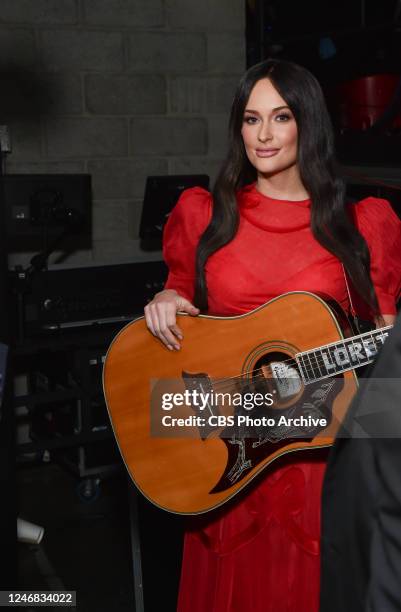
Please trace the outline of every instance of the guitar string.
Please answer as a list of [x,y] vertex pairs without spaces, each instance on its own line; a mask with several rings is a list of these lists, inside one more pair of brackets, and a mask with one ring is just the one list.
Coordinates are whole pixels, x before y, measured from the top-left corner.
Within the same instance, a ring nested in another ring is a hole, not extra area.
[[[234,379],[240,379],[244,378],[247,374],[252,374],[252,370],[240,375],[229,377],[223,380],[218,379],[212,383],[213,389],[219,388],[220,391],[226,389],[228,390],[233,388],[233,383]],[[249,382],[254,383],[260,381],[266,381],[269,379],[262,373],[253,375]],[[313,376],[314,378],[319,379],[329,378],[340,373],[344,370],[337,371],[339,372],[328,373],[322,376],[316,376],[315,370],[312,370]],[[268,369],[272,374],[272,369],[268,366],[264,366]],[[355,367],[356,368],[360,365],[364,364],[356,364]],[[244,384],[247,384],[247,380],[244,379]],[[253,372],[258,372],[261,368],[254,371]],[[306,382],[313,382],[313,380],[309,380],[311,381]],[[287,378],[293,378],[292,376]],[[241,380],[237,381],[241,383]]]
[[[224,384],[220,385],[218,385],[219,381],[217,381],[217,384],[213,383],[213,390],[217,389],[218,386],[219,392],[226,390],[234,389],[233,388],[233,384],[229,382],[225,382]],[[266,385],[269,378],[267,378],[262,374],[257,374],[259,375],[253,377],[251,381],[249,381],[252,385],[256,382],[266,382]],[[328,378],[333,376],[336,374],[328,374],[327,376],[321,377],[324,378]],[[246,385],[248,381],[244,381],[244,385]],[[313,383],[313,380],[309,381]]]
[[[269,379],[262,373],[263,368],[255,369],[257,370],[245,372],[239,375],[216,380],[212,383],[213,391],[219,385],[222,391],[225,389],[229,390],[233,388],[232,381],[236,379],[243,379],[248,374],[252,375],[252,373],[262,372],[251,377],[250,382],[252,383],[263,382],[267,385]],[[338,371],[332,373],[328,373],[322,376],[316,376],[315,369],[313,368],[304,368],[304,371],[312,372],[314,378],[322,380],[326,378],[330,378],[350,368],[341,369]],[[351,369],[355,369],[363,365],[367,365],[370,361],[370,360],[363,364],[359,363],[354,365]],[[272,373],[272,368],[268,365],[263,367]],[[294,362],[291,358],[279,363]],[[314,382],[312,379],[305,382]],[[295,363],[297,370],[299,365]],[[246,380],[244,380],[244,384],[246,384]]]
[[[311,355],[315,360],[315,364],[312,364],[309,366],[304,363],[300,365],[303,372],[315,374],[316,366],[322,366],[326,368],[323,357],[320,356],[313,352],[310,353],[306,352],[302,352],[298,354],[301,357],[305,355]],[[263,367],[271,369],[271,365],[267,365],[262,367],[255,370],[251,370],[235,376],[222,378],[217,380],[216,382],[222,382],[231,380],[237,378],[241,378],[247,375],[251,375],[253,371],[254,372],[262,371]],[[286,359],[279,362],[281,364],[287,364],[291,363],[296,366],[297,370],[299,368],[294,356],[293,358]],[[341,368],[341,365],[337,364],[333,364],[337,367]],[[320,349],[316,349],[316,352],[322,350]],[[319,361],[318,357],[321,357],[321,361]]]
[[[266,380],[267,377],[263,373],[258,373],[263,369],[261,368],[255,370],[242,373],[242,374],[213,381],[213,388],[226,389],[230,389],[235,381],[235,379],[239,379],[239,383],[243,379],[244,384],[246,384],[246,375],[252,376],[251,377],[249,382],[254,382],[260,380]],[[313,379],[329,378],[344,371],[342,367],[337,365],[338,370],[334,372],[327,372],[322,375],[322,372],[317,373],[317,369],[312,367],[308,368],[304,367],[303,372],[307,374],[307,376],[310,380],[305,382],[313,382]],[[369,361],[363,364],[359,363],[355,364],[352,369],[356,369],[360,366],[367,365]],[[270,366],[264,366],[264,368],[268,370],[269,373],[273,375],[273,372]],[[299,367],[296,363],[293,369],[299,371]],[[294,378],[289,376],[283,378]],[[347,366],[344,370],[348,370]],[[309,375],[312,374],[312,377]]]
[[[320,365],[325,369],[327,373],[323,374],[323,378],[328,378],[344,370],[340,364],[333,364],[340,369],[336,372],[328,373],[323,357],[321,357],[321,361],[319,361],[317,352],[325,348],[331,349],[331,345],[325,345],[320,348],[310,352],[306,351],[299,354],[299,356],[308,355],[309,360],[311,355],[315,360],[316,364],[312,364],[308,367],[305,363],[299,365],[295,360],[296,357],[280,361],[281,364],[293,363],[293,369],[301,370],[307,374],[309,379],[311,373],[314,378],[321,378],[321,372]],[[263,373],[263,368],[270,370],[270,374],[274,372],[269,364],[255,370],[247,371],[241,374],[235,376],[218,379],[213,383],[213,386],[222,385],[237,378],[241,379],[253,373],[252,380],[253,381],[257,378],[264,379],[266,378]],[[332,345],[332,348],[343,348],[336,346],[339,344],[351,343],[354,346],[354,339],[344,339],[343,341],[339,341]],[[360,363],[358,357],[358,363],[354,365],[353,370],[360,366],[369,364],[370,359],[364,363]],[[375,332],[365,332],[364,336],[370,335],[375,343],[375,339],[371,335]],[[316,376],[317,367],[320,371],[318,376]],[[253,375],[258,372],[262,372],[261,374]],[[227,388],[229,388],[230,384],[227,384]]]
[[[306,364],[301,364],[303,371],[314,373],[315,366],[323,365],[325,367],[323,356],[316,354],[324,349],[329,349],[344,348],[337,345],[342,344],[350,343],[354,346],[355,338],[346,338],[343,340],[339,341],[322,346],[318,348],[298,353],[300,357],[304,356],[313,357],[316,361],[315,365],[311,364],[310,368]],[[392,324],[379,330],[372,330],[372,332],[366,332],[359,337],[367,336],[371,336],[371,338],[376,344],[375,340],[372,336],[378,332],[385,331],[392,328]],[[251,373],[253,371],[248,371],[233,377],[229,377],[218,379],[222,381],[244,376]],[[294,357],[280,361],[280,363],[285,364],[292,362],[296,362]],[[256,372],[263,369],[261,367],[253,372]],[[318,357],[322,360],[319,363]],[[338,368],[340,367],[337,363]]]

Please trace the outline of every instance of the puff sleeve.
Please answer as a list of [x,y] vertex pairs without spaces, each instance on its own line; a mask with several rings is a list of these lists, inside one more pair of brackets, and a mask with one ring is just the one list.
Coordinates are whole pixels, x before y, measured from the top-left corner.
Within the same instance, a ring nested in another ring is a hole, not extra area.
[[371,259],[371,275],[378,299],[381,314],[396,314],[396,303],[400,296],[401,288],[401,222],[388,201],[370,196],[356,204],[354,208],[354,216],[357,227],[367,242]]
[[169,270],[168,277],[164,289],[174,289],[181,295],[192,301],[194,296],[195,270],[195,256],[198,243],[211,218],[211,196],[209,192],[199,187],[195,187],[184,191],[173,209],[165,226],[163,234],[163,256]]

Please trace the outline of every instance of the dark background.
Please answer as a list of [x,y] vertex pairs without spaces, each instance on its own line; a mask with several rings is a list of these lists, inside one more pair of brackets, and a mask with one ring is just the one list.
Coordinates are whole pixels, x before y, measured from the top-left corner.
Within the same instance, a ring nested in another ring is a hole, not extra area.
[[[140,314],[146,301],[161,287],[166,274],[159,248],[145,249],[139,234],[147,178],[151,176],[208,175],[212,183],[225,152],[227,118],[236,82],[246,67],[268,57],[282,57],[309,67],[322,84],[335,128],[338,154],[352,197],[374,195],[389,198],[398,214],[401,210],[400,133],[400,3],[394,0],[337,2],[274,0],[266,1],[124,0],[2,0],[0,11],[0,125],[8,125],[12,151],[2,151],[2,172],[21,184],[29,178],[61,176],[58,188],[32,190],[15,204],[27,210],[22,234],[4,220],[14,211],[8,191],[1,190],[0,283],[0,340],[11,348],[0,426],[0,541],[2,545],[1,589],[77,589],[79,612],[135,609],[156,610],[161,599],[165,610],[174,610],[180,566],[181,536],[185,520],[163,513],[135,495],[117,451],[103,400],[101,384],[102,357],[122,322]],[[16,515],[44,527],[46,533],[40,545],[16,543]],[[90,196],[78,205],[82,192],[68,200],[74,175],[90,182]],[[381,92],[380,104],[366,94],[364,77],[379,77],[372,89]],[[392,78],[392,87],[384,87],[381,75]],[[58,190],[63,196],[54,209],[53,201]],[[349,93],[359,91],[358,102]]]

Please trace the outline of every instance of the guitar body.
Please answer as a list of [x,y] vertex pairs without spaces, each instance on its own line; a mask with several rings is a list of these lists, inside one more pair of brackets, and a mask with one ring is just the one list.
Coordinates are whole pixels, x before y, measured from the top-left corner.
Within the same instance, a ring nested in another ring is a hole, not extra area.
[[[184,334],[181,351],[168,351],[147,329],[144,318],[137,319],[124,328],[113,341],[107,354],[104,369],[104,392],[114,432],[124,461],[132,479],[141,492],[158,507],[177,513],[194,514],[205,512],[221,505],[242,489],[266,466],[286,453],[327,446],[331,444],[357,386],[357,380],[353,370],[336,377],[336,385],[326,399],[324,410],[329,412],[328,424],[312,435],[264,438],[259,429],[257,438],[232,439],[224,426],[202,430],[195,425],[185,427],[185,435],[175,429],[154,436],[154,411],[184,418],[195,415],[193,407],[184,405],[167,412],[155,403],[154,397],[161,397],[157,387],[176,393],[186,391],[183,373],[203,376],[208,380],[248,378],[253,371],[272,361],[293,359],[297,353],[340,340],[351,331],[332,308],[319,297],[307,292],[294,292],[282,295],[248,314],[226,318],[203,315],[196,317],[178,314],[178,323]],[[303,386],[292,404],[283,402],[284,414],[312,405],[311,390],[317,383]]]

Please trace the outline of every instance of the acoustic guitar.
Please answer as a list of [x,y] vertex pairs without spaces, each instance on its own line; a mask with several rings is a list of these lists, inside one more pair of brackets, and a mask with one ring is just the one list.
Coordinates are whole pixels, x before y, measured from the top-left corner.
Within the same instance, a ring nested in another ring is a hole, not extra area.
[[308,292],[287,293],[244,315],[228,317],[201,315],[194,317],[179,312],[177,321],[184,334],[181,351],[169,351],[148,330],[142,316],[122,329],[113,341],[106,356],[103,374],[104,393],[114,433],[125,464],[134,483],[147,498],[159,507],[174,513],[199,514],[219,507],[239,492],[267,466],[286,453],[321,448],[331,445],[358,385],[354,369],[372,362],[389,332],[391,325],[354,336],[348,320],[338,305]]

